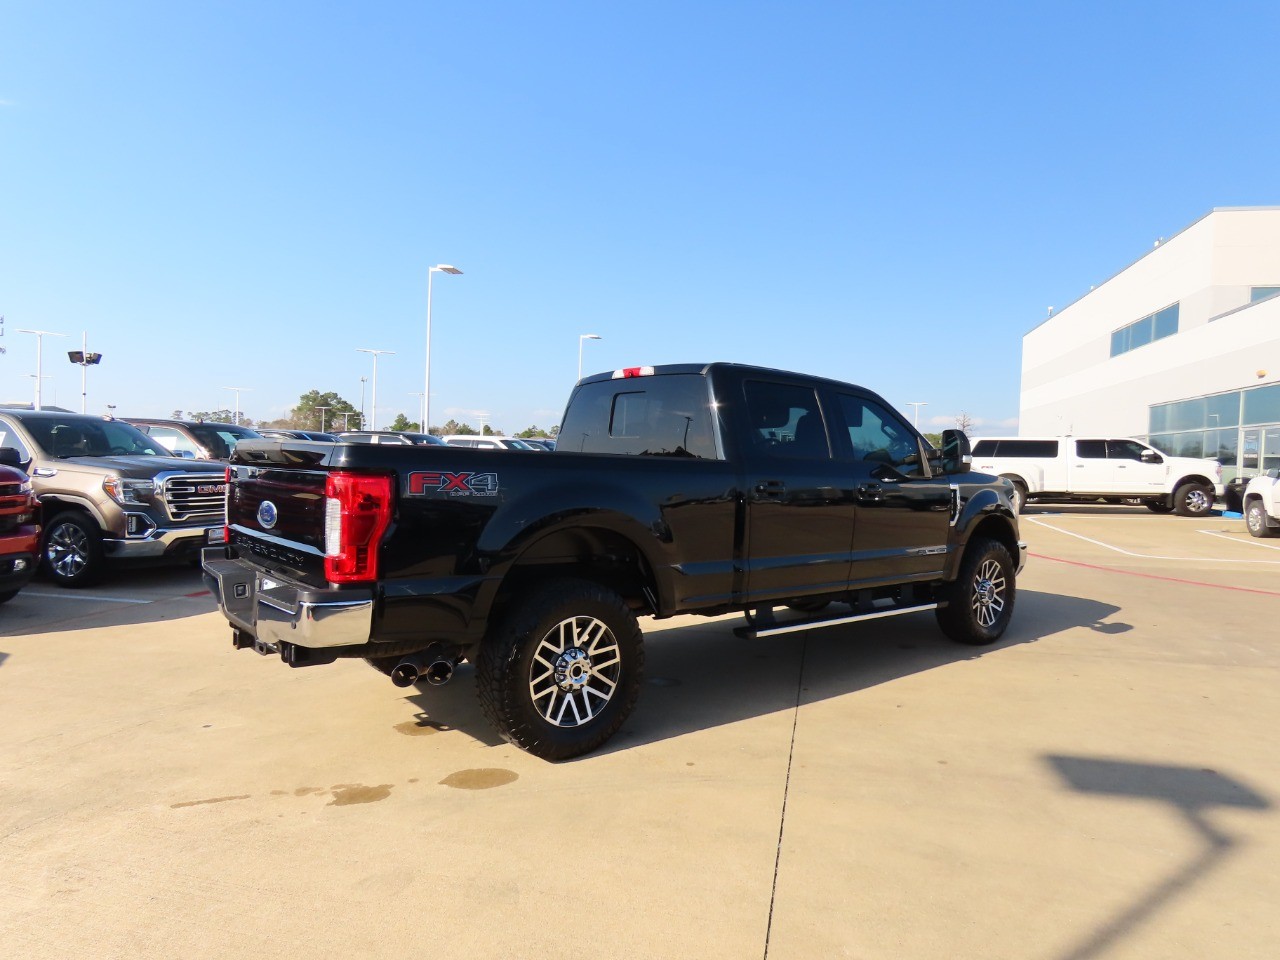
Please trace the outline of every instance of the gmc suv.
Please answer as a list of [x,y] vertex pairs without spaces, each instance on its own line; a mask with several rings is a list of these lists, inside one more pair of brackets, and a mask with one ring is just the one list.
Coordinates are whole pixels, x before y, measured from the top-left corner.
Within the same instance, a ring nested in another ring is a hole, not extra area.
[[202,546],[222,539],[226,473],[220,464],[214,470],[174,456],[132,425],[116,419],[53,411],[0,410],[0,448],[14,448],[20,467],[29,475],[40,502],[40,564],[48,577],[65,587],[86,587],[101,578],[109,561],[138,558],[193,557]]

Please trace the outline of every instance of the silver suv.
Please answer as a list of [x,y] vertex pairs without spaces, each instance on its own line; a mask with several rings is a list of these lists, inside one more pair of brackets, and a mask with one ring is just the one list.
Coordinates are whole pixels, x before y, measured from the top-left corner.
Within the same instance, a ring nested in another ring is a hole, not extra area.
[[225,472],[177,458],[133,426],[120,420],[72,413],[0,409],[0,448],[14,448],[40,500],[43,533],[40,543],[40,566],[54,582],[67,587],[86,587],[101,578],[109,561],[137,558],[194,558],[202,546],[223,539],[225,506]]

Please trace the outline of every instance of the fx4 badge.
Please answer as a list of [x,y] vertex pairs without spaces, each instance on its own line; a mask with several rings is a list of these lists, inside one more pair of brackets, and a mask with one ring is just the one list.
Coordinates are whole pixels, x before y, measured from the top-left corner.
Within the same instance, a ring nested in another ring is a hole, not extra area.
[[452,496],[496,496],[499,489],[498,475],[494,473],[479,473],[465,472],[455,473],[439,471],[420,471],[410,473],[408,477],[408,495],[426,495],[436,493],[446,493]]

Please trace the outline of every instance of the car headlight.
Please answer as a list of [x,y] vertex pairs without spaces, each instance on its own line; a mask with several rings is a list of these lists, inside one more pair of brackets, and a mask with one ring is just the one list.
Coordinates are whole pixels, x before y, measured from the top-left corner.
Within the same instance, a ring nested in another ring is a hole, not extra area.
[[103,479],[103,488],[113,500],[122,505],[148,505],[155,491],[155,483],[151,480],[142,480],[125,478],[114,476],[110,476]]
[[34,493],[32,481],[28,479],[20,484],[20,494],[26,494],[28,495]]

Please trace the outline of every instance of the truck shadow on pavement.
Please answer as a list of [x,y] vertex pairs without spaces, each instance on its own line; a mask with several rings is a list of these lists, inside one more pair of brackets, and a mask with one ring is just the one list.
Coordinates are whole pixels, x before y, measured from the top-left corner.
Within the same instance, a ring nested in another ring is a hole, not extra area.
[[[858,625],[834,626],[776,639],[740,639],[731,632],[743,622],[738,616],[672,627],[644,619],[646,659],[645,680],[635,712],[623,727],[605,746],[577,762],[796,707],[798,693],[804,703],[845,695],[948,664],[997,654],[1002,650],[1076,628],[1112,635],[1133,629],[1128,624],[1109,620],[1120,608],[1093,600],[1020,590],[1013,625],[999,643],[982,648],[954,643],[941,634],[932,614],[910,615]],[[405,698],[419,709],[415,722],[424,730],[456,729],[494,747],[503,743],[480,712],[474,693],[474,671],[465,664],[448,686],[424,689]],[[807,651],[803,692],[799,690],[801,661]]]

